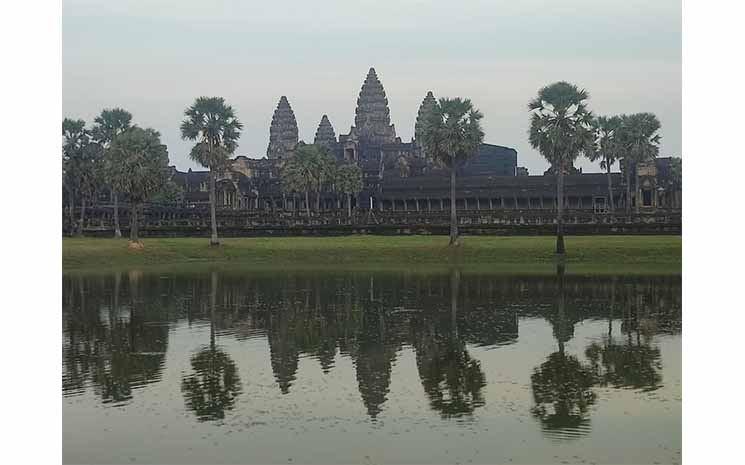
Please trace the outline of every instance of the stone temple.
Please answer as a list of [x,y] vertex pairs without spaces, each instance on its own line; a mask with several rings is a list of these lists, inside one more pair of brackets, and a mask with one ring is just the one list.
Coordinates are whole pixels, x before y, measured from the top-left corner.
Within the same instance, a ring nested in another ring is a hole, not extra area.
[[[436,102],[436,93],[425,90],[418,110],[412,140],[403,142],[392,123],[386,93],[377,72],[371,67],[359,91],[352,125],[346,133],[339,132],[327,115],[321,115],[312,143],[324,147],[340,164],[355,163],[362,169],[364,189],[352,199],[353,217],[347,219],[346,196],[330,189],[310,196],[312,217],[305,218],[305,195],[282,191],[279,170],[304,142],[299,139],[298,124],[289,99],[281,95],[272,118],[265,158],[235,157],[218,177],[216,196],[219,224],[225,234],[256,234],[263,228],[271,228],[273,234],[291,234],[296,226],[320,227],[318,234],[335,225],[348,225],[347,231],[367,232],[370,227],[402,233],[424,230],[441,234],[449,220],[450,196],[449,173],[428,156],[419,142],[422,118]],[[553,233],[556,205],[556,178],[551,168],[539,175],[530,175],[525,168],[518,166],[517,151],[510,147],[484,143],[473,157],[458,169],[456,200],[460,223],[476,234]],[[606,173],[584,173],[572,166],[565,178],[566,220],[575,233],[675,232],[680,230],[681,189],[678,168],[673,169],[672,158],[658,158],[651,162],[631,167],[628,202],[624,174],[612,173],[612,195],[617,211],[608,213],[609,198],[608,179]],[[152,203],[144,210],[143,229],[149,234],[200,234],[207,230],[209,195],[208,171],[181,172],[172,167],[172,181],[181,188],[176,200],[166,204]],[[108,234],[112,223],[111,202],[102,198],[89,207],[87,231]],[[127,205],[120,209],[123,224],[127,223]],[[624,214],[627,204],[634,209]]]
[[[449,179],[447,171],[436,164],[426,153],[416,138],[419,134],[423,115],[437,102],[433,91],[425,92],[418,112],[414,130],[415,138],[406,142],[397,136],[395,126],[391,122],[390,111],[384,87],[374,68],[370,68],[358,95],[353,126],[345,133],[338,133],[327,115],[322,115],[312,143],[324,147],[341,163],[356,163],[363,171],[364,189],[353,201],[357,209],[368,210],[447,209],[449,204]],[[269,141],[265,158],[258,159],[239,156],[232,160],[230,169],[221,175],[218,185],[218,199],[220,207],[241,210],[303,209],[304,199],[287,195],[280,189],[279,172],[282,161],[292,156],[296,147],[306,142],[299,140],[297,120],[287,96],[281,96],[273,115],[269,130]],[[499,145],[483,143],[477,154],[459,169],[458,208],[493,208],[544,207],[555,198],[554,178],[547,176],[517,176],[526,173],[525,169],[517,166],[517,153],[515,149]],[[208,203],[207,171],[178,172],[174,170],[174,181],[183,188],[185,204],[194,206]],[[568,199],[589,208],[607,197],[607,180],[603,174],[582,175],[582,182],[577,183],[567,180],[567,191],[571,193],[574,186],[582,191],[580,196]],[[339,196],[332,192],[322,193],[321,209],[333,209],[340,201]],[[620,176],[616,180],[621,195]]]

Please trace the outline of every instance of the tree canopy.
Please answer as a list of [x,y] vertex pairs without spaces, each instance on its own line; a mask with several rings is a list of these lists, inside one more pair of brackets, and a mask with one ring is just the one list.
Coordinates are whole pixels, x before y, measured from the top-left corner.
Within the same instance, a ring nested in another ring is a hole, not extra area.
[[428,155],[433,157],[450,168],[455,168],[460,164],[477,153],[479,147],[483,141],[484,133],[480,123],[484,115],[474,107],[470,99],[452,98],[442,98],[425,114],[420,133],[423,145]]
[[85,128],[85,121],[81,119],[75,120],[65,118],[62,123],[63,149],[63,182],[70,196],[77,196],[90,197],[96,189],[101,173],[101,163],[102,147],[98,144],[92,141],[90,131]]
[[124,175],[117,178],[117,184],[121,191],[127,194],[133,203],[142,203],[161,190],[168,180],[168,152],[166,146],[160,142],[160,134],[156,130],[132,127],[117,137],[111,146],[110,155],[111,163],[119,167]]
[[111,109],[104,109],[99,116],[96,117],[94,121],[95,124],[91,132],[92,137],[103,146],[108,147],[117,136],[131,127],[132,115],[133,114],[119,107]]
[[539,89],[538,96],[529,102],[528,108],[531,112],[529,135],[529,143],[534,148],[550,163],[553,169],[560,167],[566,173],[571,167],[573,162],[582,154],[589,155],[594,154],[594,134],[592,128],[593,115],[587,107],[587,101],[590,95],[587,91],[567,82],[560,81]]
[[212,168],[217,168],[221,167],[238,146],[237,141],[240,136],[240,132],[243,126],[236,116],[232,106],[226,104],[223,97],[198,97],[192,105],[185,110],[186,119],[182,121],[180,129],[183,139],[197,142],[189,154],[191,158],[205,167]]
[[627,162],[633,165],[654,159],[658,156],[661,137],[658,132],[661,127],[661,125],[656,115],[646,112],[622,116],[619,134],[620,143]]
[[621,116],[600,116],[594,119],[592,124],[595,137],[595,146],[594,150],[588,152],[588,158],[592,161],[600,161],[600,168],[607,170],[619,159],[622,153],[621,146],[619,139],[619,133],[622,121]]
[[360,192],[363,186],[361,169],[355,164],[346,164],[339,167],[336,171],[335,186],[338,191],[345,194],[356,194]]

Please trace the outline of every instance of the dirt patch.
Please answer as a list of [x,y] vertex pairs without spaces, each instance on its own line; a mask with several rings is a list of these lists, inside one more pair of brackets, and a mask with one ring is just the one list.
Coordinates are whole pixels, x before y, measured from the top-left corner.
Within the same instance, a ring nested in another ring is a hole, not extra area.
[[128,249],[133,250],[140,250],[144,249],[144,245],[142,242],[138,241],[137,242],[129,241],[128,245]]

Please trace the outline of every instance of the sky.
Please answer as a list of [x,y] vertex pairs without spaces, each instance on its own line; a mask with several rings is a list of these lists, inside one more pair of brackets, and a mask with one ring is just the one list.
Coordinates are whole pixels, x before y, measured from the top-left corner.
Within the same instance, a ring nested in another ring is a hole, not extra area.
[[[119,106],[130,111],[136,124],[157,129],[168,147],[171,164],[182,170],[199,168],[188,156],[192,143],[181,140],[179,126],[185,109],[199,96],[223,96],[234,108],[244,127],[236,154],[258,159],[266,155],[271,118],[280,96],[286,95],[295,113],[301,139],[311,143],[322,115],[327,114],[337,134],[350,132],[359,90],[370,67],[374,67],[385,89],[393,123],[403,142],[412,138],[418,107],[429,89],[438,97],[468,97],[482,111],[486,142],[517,149],[518,165],[528,167],[530,174],[541,174],[549,166],[527,142],[529,115],[526,104],[543,86],[563,79],[590,91],[589,107],[598,115],[652,111],[662,121],[660,156],[681,156],[681,2],[677,0],[519,0],[396,0],[315,0],[309,1],[197,0],[64,0],[63,5],[62,40],[62,81],[63,117],[82,118],[90,124],[101,109]],[[581,159],[575,164],[586,172],[601,170],[597,164]]]

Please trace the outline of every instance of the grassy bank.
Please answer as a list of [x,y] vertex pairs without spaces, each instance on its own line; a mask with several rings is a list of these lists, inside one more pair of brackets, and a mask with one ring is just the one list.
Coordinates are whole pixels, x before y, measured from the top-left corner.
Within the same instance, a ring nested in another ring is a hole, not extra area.
[[[394,269],[445,267],[455,264],[475,268],[531,271],[548,270],[555,262],[555,238],[547,236],[531,237],[464,237],[459,247],[448,247],[448,238],[443,236],[348,236],[340,237],[225,238],[220,247],[209,247],[207,238],[144,238],[145,250],[132,251],[127,248],[127,240],[83,238],[63,238],[63,271],[102,269],[153,267],[181,268],[185,265],[232,267],[309,268],[316,267]],[[566,262],[573,271],[600,272],[652,272],[679,273],[681,265],[681,236],[577,236],[566,238],[567,253]]]

